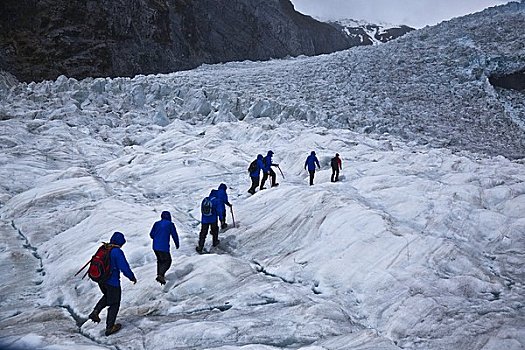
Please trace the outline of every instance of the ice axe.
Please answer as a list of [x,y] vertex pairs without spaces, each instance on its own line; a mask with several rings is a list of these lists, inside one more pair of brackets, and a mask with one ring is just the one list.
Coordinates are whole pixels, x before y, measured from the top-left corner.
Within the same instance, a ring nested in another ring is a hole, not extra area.
[[230,208],[232,218],[233,226],[233,227],[237,226],[235,224],[234,214],[233,212],[233,208],[231,205]]
[[278,164],[277,167],[279,170],[284,180],[285,177],[280,167],[279,166]]
[[[85,269],[88,265],[89,263],[90,265],[91,260],[90,260],[73,276],[76,276]],[[82,279],[87,275],[88,271],[85,271],[87,272],[83,275]]]

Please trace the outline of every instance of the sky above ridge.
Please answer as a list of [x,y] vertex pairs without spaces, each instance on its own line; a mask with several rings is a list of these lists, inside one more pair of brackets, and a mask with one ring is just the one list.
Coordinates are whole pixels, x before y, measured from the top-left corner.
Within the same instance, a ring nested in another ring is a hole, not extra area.
[[438,1],[432,0],[321,0],[291,0],[297,10],[302,13],[321,19],[346,19],[365,20],[377,23],[381,22],[393,24],[404,24],[417,28],[421,28],[427,25],[434,25],[442,21],[480,11],[488,7],[509,3],[509,0],[442,0]]

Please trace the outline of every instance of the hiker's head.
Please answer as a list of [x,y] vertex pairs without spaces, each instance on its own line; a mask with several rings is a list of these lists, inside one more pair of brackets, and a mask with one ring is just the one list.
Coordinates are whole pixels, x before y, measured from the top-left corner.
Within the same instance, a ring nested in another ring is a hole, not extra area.
[[337,152],[335,156],[338,157],[339,157],[339,154]]
[[271,156],[275,153],[273,151],[269,150],[267,154],[267,155]]
[[224,192],[227,188],[227,186],[223,183],[221,183],[218,188],[220,190],[224,190]]
[[262,154],[258,154],[257,159],[258,159],[262,160],[263,158]]
[[171,221],[171,215],[169,211],[163,211],[161,214],[161,219],[167,220]]
[[314,150],[313,152],[312,150],[311,155],[314,155],[315,157],[316,154]]
[[110,243],[120,246],[123,246],[126,242],[123,233],[119,232],[114,232],[110,240]]

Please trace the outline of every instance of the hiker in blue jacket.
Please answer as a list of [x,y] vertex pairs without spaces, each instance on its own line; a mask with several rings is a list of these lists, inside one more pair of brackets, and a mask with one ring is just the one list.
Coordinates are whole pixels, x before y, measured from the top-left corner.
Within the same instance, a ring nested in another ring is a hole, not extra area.
[[217,205],[218,203],[217,209],[219,220],[221,223],[221,229],[225,229],[229,226],[226,222],[226,210],[225,206],[228,205],[231,209],[232,205],[231,205],[228,200],[228,196],[226,192],[227,188],[226,184],[222,183],[221,183],[218,188],[217,193]]
[[258,154],[255,164],[256,166],[254,170],[250,172],[250,176],[252,183],[252,185],[248,191],[251,194],[255,194],[256,188],[258,187],[260,178],[260,172],[264,167],[262,154]]
[[87,317],[97,323],[101,321],[99,314],[107,305],[109,307],[107,314],[105,335],[108,336],[121,330],[121,324],[115,322],[120,306],[121,297],[120,276],[120,271],[133,283],[137,282],[134,274],[131,269],[121,248],[126,242],[124,235],[120,232],[115,232],[112,236],[110,242],[113,246],[110,252],[110,263],[111,273],[109,278],[105,281],[99,283],[99,287],[102,291],[103,295],[94,308],[91,314]]
[[161,214],[161,220],[154,223],[154,224],[150,232],[150,236],[153,240],[153,249],[157,259],[157,274],[156,281],[162,285],[166,284],[165,275],[171,265],[172,261],[170,251],[170,237],[172,238],[177,249],[179,249],[179,238],[175,226],[172,221],[170,211],[163,211]]
[[305,162],[304,168],[307,169],[310,175],[310,185],[313,185],[313,181],[315,174],[316,168],[316,164],[318,169],[320,166],[318,159],[317,159],[315,151],[312,151],[310,155],[307,158]]
[[264,185],[269,175],[271,178],[271,187],[274,187],[279,185],[276,181],[276,174],[271,167],[274,166],[278,166],[278,164],[272,162],[273,151],[269,150],[267,154],[263,159],[263,177],[261,181],[260,187],[260,191],[261,190],[265,189]]
[[201,203],[201,230],[199,236],[198,247],[197,245],[196,250],[199,254],[203,252],[205,241],[209,230],[211,231],[212,239],[212,244],[215,248],[219,243],[218,234],[218,217],[217,206],[218,208],[217,190],[212,190],[209,196],[203,199]]

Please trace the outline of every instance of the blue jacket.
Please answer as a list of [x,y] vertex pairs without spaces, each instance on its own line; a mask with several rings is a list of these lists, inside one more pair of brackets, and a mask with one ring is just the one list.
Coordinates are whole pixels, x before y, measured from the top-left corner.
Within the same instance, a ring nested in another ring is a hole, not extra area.
[[[218,215],[217,206],[218,208],[217,190],[212,190],[209,196],[203,199],[201,203],[201,223],[205,224],[216,223],[218,219]],[[211,215],[204,215],[202,212],[203,205],[206,198],[210,198],[212,205],[212,211]]]
[[129,280],[134,281],[136,280],[135,276],[132,271],[129,265],[123,252],[120,248],[124,245],[126,241],[123,234],[119,232],[115,232],[112,236],[110,242],[111,243],[118,246],[113,248],[110,253],[110,260],[111,274],[106,283],[107,284],[114,287],[120,287],[120,272],[122,272]]
[[263,163],[263,171],[264,173],[268,173],[270,171],[272,164],[273,166],[272,160],[273,152],[271,151],[270,150],[264,158]]
[[220,186],[216,193],[217,195],[217,210],[218,216],[221,221],[225,219],[226,210],[225,206],[226,204],[230,206],[232,205],[228,202],[228,196],[226,192],[226,189]]
[[260,177],[260,172],[264,167],[263,161],[263,157],[260,153],[257,157],[257,169],[254,171],[250,173],[250,177],[256,177],[256,178]]
[[166,252],[170,253],[170,235],[174,242],[177,249],[179,248],[179,240],[176,228],[172,221],[170,212],[164,210],[161,214],[161,220],[154,223],[154,224],[150,232],[150,236],[153,240],[153,250],[156,251]]
[[319,167],[320,169],[320,165],[318,160],[316,156],[314,151],[312,151],[310,155],[307,158],[304,165],[305,169],[308,168],[308,171],[315,171],[316,169],[316,164],[318,169]]

